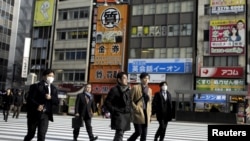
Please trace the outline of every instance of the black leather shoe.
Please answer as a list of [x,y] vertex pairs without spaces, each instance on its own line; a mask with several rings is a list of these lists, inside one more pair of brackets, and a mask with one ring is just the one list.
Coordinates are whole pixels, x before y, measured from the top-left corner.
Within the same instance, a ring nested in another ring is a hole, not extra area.
[[98,139],[98,136],[96,136],[92,139],[90,139],[90,141],[94,141]]

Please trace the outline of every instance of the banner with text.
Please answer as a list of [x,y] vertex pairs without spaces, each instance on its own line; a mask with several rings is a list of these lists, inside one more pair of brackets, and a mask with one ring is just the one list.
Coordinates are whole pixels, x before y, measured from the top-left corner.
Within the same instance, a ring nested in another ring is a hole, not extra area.
[[216,14],[233,13],[237,13],[235,14],[245,12],[245,0],[210,0],[211,12],[211,14]]
[[218,91],[243,91],[245,88],[245,83],[244,79],[211,79],[201,78],[197,78],[196,81],[196,90],[201,90]]
[[243,67],[203,67],[199,70],[201,70],[200,74],[202,74],[199,76],[203,77],[207,77],[220,78],[243,78],[244,74],[243,69]]

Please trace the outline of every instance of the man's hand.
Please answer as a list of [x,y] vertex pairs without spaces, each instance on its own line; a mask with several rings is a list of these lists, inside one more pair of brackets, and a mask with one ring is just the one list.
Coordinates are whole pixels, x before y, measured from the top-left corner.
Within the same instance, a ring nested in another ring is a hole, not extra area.
[[79,113],[76,113],[75,116],[79,116]]
[[39,105],[37,109],[37,110],[41,112],[44,108],[44,105]]
[[46,99],[49,100],[51,99],[51,95],[50,94],[46,94]]

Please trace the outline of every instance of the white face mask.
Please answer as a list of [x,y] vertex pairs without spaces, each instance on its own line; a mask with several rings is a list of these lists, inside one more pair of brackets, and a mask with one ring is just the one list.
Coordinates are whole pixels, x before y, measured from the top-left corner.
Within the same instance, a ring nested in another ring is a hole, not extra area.
[[47,77],[46,82],[49,84],[53,83],[54,79],[54,77]]
[[160,88],[164,91],[168,91],[167,90],[168,87],[165,85],[164,85]]

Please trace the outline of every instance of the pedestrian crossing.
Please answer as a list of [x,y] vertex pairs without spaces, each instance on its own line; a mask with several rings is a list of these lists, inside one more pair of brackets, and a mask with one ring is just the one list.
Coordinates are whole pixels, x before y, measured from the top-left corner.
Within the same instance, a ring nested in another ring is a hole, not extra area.
[[[172,121],[174,122],[169,122],[166,133],[165,140],[168,141],[207,141],[207,124],[196,123],[178,122]],[[0,121],[0,141],[22,141],[27,132],[27,126],[26,113],[21,113],[18,119],[13,118],[9,116],[8,122],[4,122],[2,113],[0,116],[1,120]],[[73,130],[71,127],[71,120],[72,116],[54,115],[54,122],[50,122],[48,131],[46,137],[46,141],[73,141]],[[110,119],[106,119],[101,117],[93,117],[92,122],[93,132],[95,136],[98,136],[98,141],[112,141],[115,131],[110,129],[109,124],[110,126]],[[148,130],[147,141],[154,141],[154,135],[158,127],[158,121],[153,120],[149,126]],[[89,141],[88,136],[85,127],[81,127],[80,134],[78,138],[79,141]],[[131,123],[131,130],[124,133],[124,141],[126,141],[129,136],[134,132],[134,128]],[[36,141],[36,136],[35,138],[31,141]],[[137,140],[139,141],[139,137]]]

